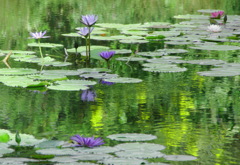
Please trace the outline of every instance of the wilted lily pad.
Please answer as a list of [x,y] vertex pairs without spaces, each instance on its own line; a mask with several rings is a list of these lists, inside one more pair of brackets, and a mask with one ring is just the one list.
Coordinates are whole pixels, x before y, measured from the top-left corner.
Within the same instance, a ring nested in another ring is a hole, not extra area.
[[138,83],[142,82],[142,80],[137,78],[129,78],[123,77],[120,77],[116,78],[104,79],[104,81],[112,82],[117,83]]
[[109,138],[113,140],[122,141],[147,141],[152,140],[157,138],[156,136],[149,134],[133,133],[127,133],[123,134],[113,134],[106,137]]
[[187,155],[166,155],[163,157],[167,160],[176,161],[190,161],[195,160],[198,158],[193,156]]

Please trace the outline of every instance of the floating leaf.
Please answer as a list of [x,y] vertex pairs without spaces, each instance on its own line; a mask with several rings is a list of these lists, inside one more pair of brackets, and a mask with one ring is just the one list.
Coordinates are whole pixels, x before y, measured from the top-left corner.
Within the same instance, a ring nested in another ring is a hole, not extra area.
[[136,151],[149,152],[158,151],[162,150],[166,148],[165,146],[159,144],[149,143],[140,143],[136,142],[134,143],[124,143],[116,145],[115,147],[119,148],[126,151],[134,151],[132,152]]
[[126,158],[107,158],[109,159],[104,159],[98,162],[104,164],[108,165],[112,164],[110,165],[141,165],[149,163],[146,160],[142,159]]
[[176,161],[190,161],[195,160],[198,158],[193,156],[187,155],[166,155],[163,157],[167,160]]
[[56,81],[57,84],[64,85],[74,86],[75,85],[94,85],[97,83],[95,81],[81,80],[76,80],[72,79],[70,80]]
[[107,154],[96,153],[94,154],[84,153],[80,153],[82,154],[78,154],[78,156],[74,156],[73,158],[79,160],[99,160],[108,159],[115,158],[111,155]]
[[100,147],[90,148],[82,147],[74,148],[74,150],[79,152],[82,153],[82,152],[87,153],[111,153],[115,152],[120,151],[120,149],[115,147],[106,146],[102,146]]
[[147,58],[139,57],[135,57],[132,56],[128,57],[120,57],[115,59],[115,60],[122,61],[143,61],[147,60]]
[[213,50],[220,51],[235,50],[239,50],[240,48],[239,46],[225,45],[198,45],[200,46],[192,47],[188,47],[191,49],[207,50]]
[[78,155],[80,154],[72,149],[67,148],[65,149],[49,148],[45,149],[41,149],[36,151],[36,153],[40,154],[49,155],[56,155],[60,156],[67,155]]
[[116,134],[108,135],[107,138],[109,138],[113,140],[122,141],[146,141],[156,139],[157,137],[153,135],[149,134],[132,133],[126,133],[124,134]]
[[101,73],[91,73],[87,74],[88,73],[84,74],[81,74],[80,77],[89,78],[103,79],[110,78],[114,78],[119,76],[117,74],[113,74]]
[[112,82],[117,83],[138,83],[142,82],[142,80],[137,78],[131,78],[120,77],[116,78],[104,79],[104,81]]
[[203,59],[201,60],[190,60],[185,62],[191,64],[208,65],[216,65],[225,64],[226,62],[222,60],[208,59]]
[[55,148],[60,146],[64,144],[64,141],[54,140],[47,140],[49,141],[45,141],[40,143],[36,145],[35,144],[35,148],[39,148],[43,149],[48,148]]
[[78,71],[79,71],[83,73],[88,73],[93,72],[97,73],[98,72],[108,72],[112,71],[106,68],[82,68],[77,70]]
[[41,71],[42,74],[51,75],[63,75],[68,76],[66,75],[72,76],[81,74],[82,72],[75,70],[45,70]]
[[109,36],[92,36],[91,39],[92,40],[106,41],[112,41],[117,40]]
[[131,54],[133,52],[131,50],[125,49],[115,49],[117,50],[112,50],[110,51],[115,51],[115,54]]
[[157,52],[163,52],[169,54],[174,54],[183,53],[187,53],[188,51],[189,50],[181,49],[158,49]]
[[36,74],[39,72],[35,69],[19,68],[0,68],[0,75],[8,76],[15,75],[25,75]]
[[144,158],[142,159],[151,158],[159,158],[164,156],[166,154],[164,154],[160,152],[154,152],[138,151],[118,151],[120,152],[115,152],[116,156],[120,157],[129,158]]
[[191,42],[177,41],[167,41],[169,42],[164,42],[165,44],[170,45],[189,45],[193,43]]
[[40,75],[35,75],[27,76],[30,78],[36,80],[51,80],[60,79],[64,79],[67,77],[64,75],[58,74],[60,75],[54,74],[38,74]]
[[[0,53],[4,53],[8,54],[8,53],[12,52],[12,54],[26,54],[31,55],[29,54],[33,54],[37,53],[33,51],[29,51],[17,50],[0,50]],[[11,56],[12,56],[12,55],[11,54]]]
[[129,36],[121,35],[117,35],[115,36],[111,36],[111,38],[118,40],[125,40],[132,39],[139,40],[144,39],[144,37],[138,36]]
[[42,47],[49,48],[64,47],[63,46],[62,44],[48,43],[29,43],[28,46],[31,47],[40,47],[38,46]]
[[137,53],[136,54],[136,55],[147,56],[153,57],[158,56],[163,56],[168,54],[164,52],[139,52]]
[[159,68],[161,67],[157,68],[159,67],[150,67],[148,68],[143,68],[144,71],[155,72],[167,72],[165,73],[174,72],[183,72],[187,70],[186,68],[174,67]]
[[48,86],[47,88],[52,90],[67,91],[73,91],[86,90],[90,88],[84,85],[70,85],[72,86],[68,85],[56,85],[54,86]]
[[130,39],[129,40],[125,39],[127,40],[122,40],[118,41],[121,43],[130,44],[142,44],[147,43],[150,41],[144,40]]
[[173,18],[178,19],[209,19],[209,16],[201,15],[193,15],[187,14],[185,15],[178,15],[173,17]]
[[[101,49],[108,50],[109,48],[109,47],[97,45],[91,45],[90,49],[91,47],[91,51],[97,49]],[[81,46],[79,47],[78,47],[77,51],[80,52],[85,52],[86,50],[86,46]],[[76,53],[76,49],[74,48],[70,49],[67,49],[67,52],[72,53]]]

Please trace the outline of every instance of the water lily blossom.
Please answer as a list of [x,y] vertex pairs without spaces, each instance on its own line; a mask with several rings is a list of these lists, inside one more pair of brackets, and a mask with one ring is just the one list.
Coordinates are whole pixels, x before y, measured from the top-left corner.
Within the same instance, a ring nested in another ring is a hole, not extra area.
[[105,59],[107,62],[115,53],[115,51],[104,51],[99,54],[103,59]]
[[46,32],[47,31],[42,32],[42,31],[38,32],[33,33],[35,32],[30,32],[31,37],[30,38],[38,39],[43,38],[48,38],[51,36],[45,36]]
[[218,25],[211,25],[209,26],[208,27],[208,31],[213,32],[217,33],[215,32],[221,32],[222,30],[220,26]]
[[212,12],[211,14],[211,18],[214,18],[219,19],[224,15],[224,11],[215,11],[217,12]]
[[98,16],[96,15],[84,15],[86,16],[82,16],[82,18],[81,22],[85,25],[89,27],[90,27],[96,23],[98,19]]
[[77,144],[74,145],[74,147],[87,147],[91,148],[99,146],[104,144],[103,139],[99,138],[89,137],[84,137],[79,135],[75,135],[70,138],[70,139],[76,142]]
[[79,34],[85,37],[86,37],[92,32],[94,28],[93,27],[89,28],[88,27],[85,27],[77,29],[80,31],[76,33],[78,33]]

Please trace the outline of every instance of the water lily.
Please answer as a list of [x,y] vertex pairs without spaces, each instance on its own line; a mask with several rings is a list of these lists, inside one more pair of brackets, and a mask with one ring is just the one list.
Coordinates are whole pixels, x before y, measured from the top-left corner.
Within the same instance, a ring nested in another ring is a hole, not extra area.
[[219,19],[224,15],[224,11],[218,11],[211,13],[211,18]]
[[85,25],[89,27],[93,25],[97,22],[98,18],[98,16],[96,15],[84,15],[83,17],[82,15],[82,19],[81,22]]
[[42,32],[42,31],[38,32],[33,33],[35,32],[30,32],[31,37],[30,38],[38,39],[39,49],[42,60],[43,58],[43,56],[40,44],[40,39],[43,38],[48,38],[51,36],[45,36],[46,32],[47,31]]
[[218,25],[212,25],[208,26],[208,31],[213,32],[221,32],[222,30],[220,26]]
[[103,139],[99,138],[89,137],[84,137],[77,134],[77,135],[72,136],[70,139],[76,142],[78,144],[72,145],[75,147],[87,147],[91,148],[102,145],[104,144]]
[[107,62],[115,53],[115,51],[104,51],[99,54],[103,59],[105,59]]
[[31,37],[30,38],[38,39],[43,38],[48,38],[51,36],[45,36],[46,32],[47,31],[42,32],[42,31],[38,32],[33,33],[35,32],[30,32]]
[[89,28],[88,27],[85,27],[77,29],[80,31],[77,33],[83,36],[86,37],[92,32],[94,28],[93,27]]

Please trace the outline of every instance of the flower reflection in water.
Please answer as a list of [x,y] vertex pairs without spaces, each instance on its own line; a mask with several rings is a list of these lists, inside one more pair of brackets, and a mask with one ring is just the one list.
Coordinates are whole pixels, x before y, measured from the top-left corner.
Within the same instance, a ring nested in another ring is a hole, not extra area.
[[106,85],[112,85],[116,83],[113,82],[106,81],[104,80],[100,80],[100,83]]
[[87,102],[91,101],[95,101],[96,96],[97,96],[95,91],[94,91],[90,89],[86,90],[84,90],[81,95],[81,100],[83,101],[87,101]]

